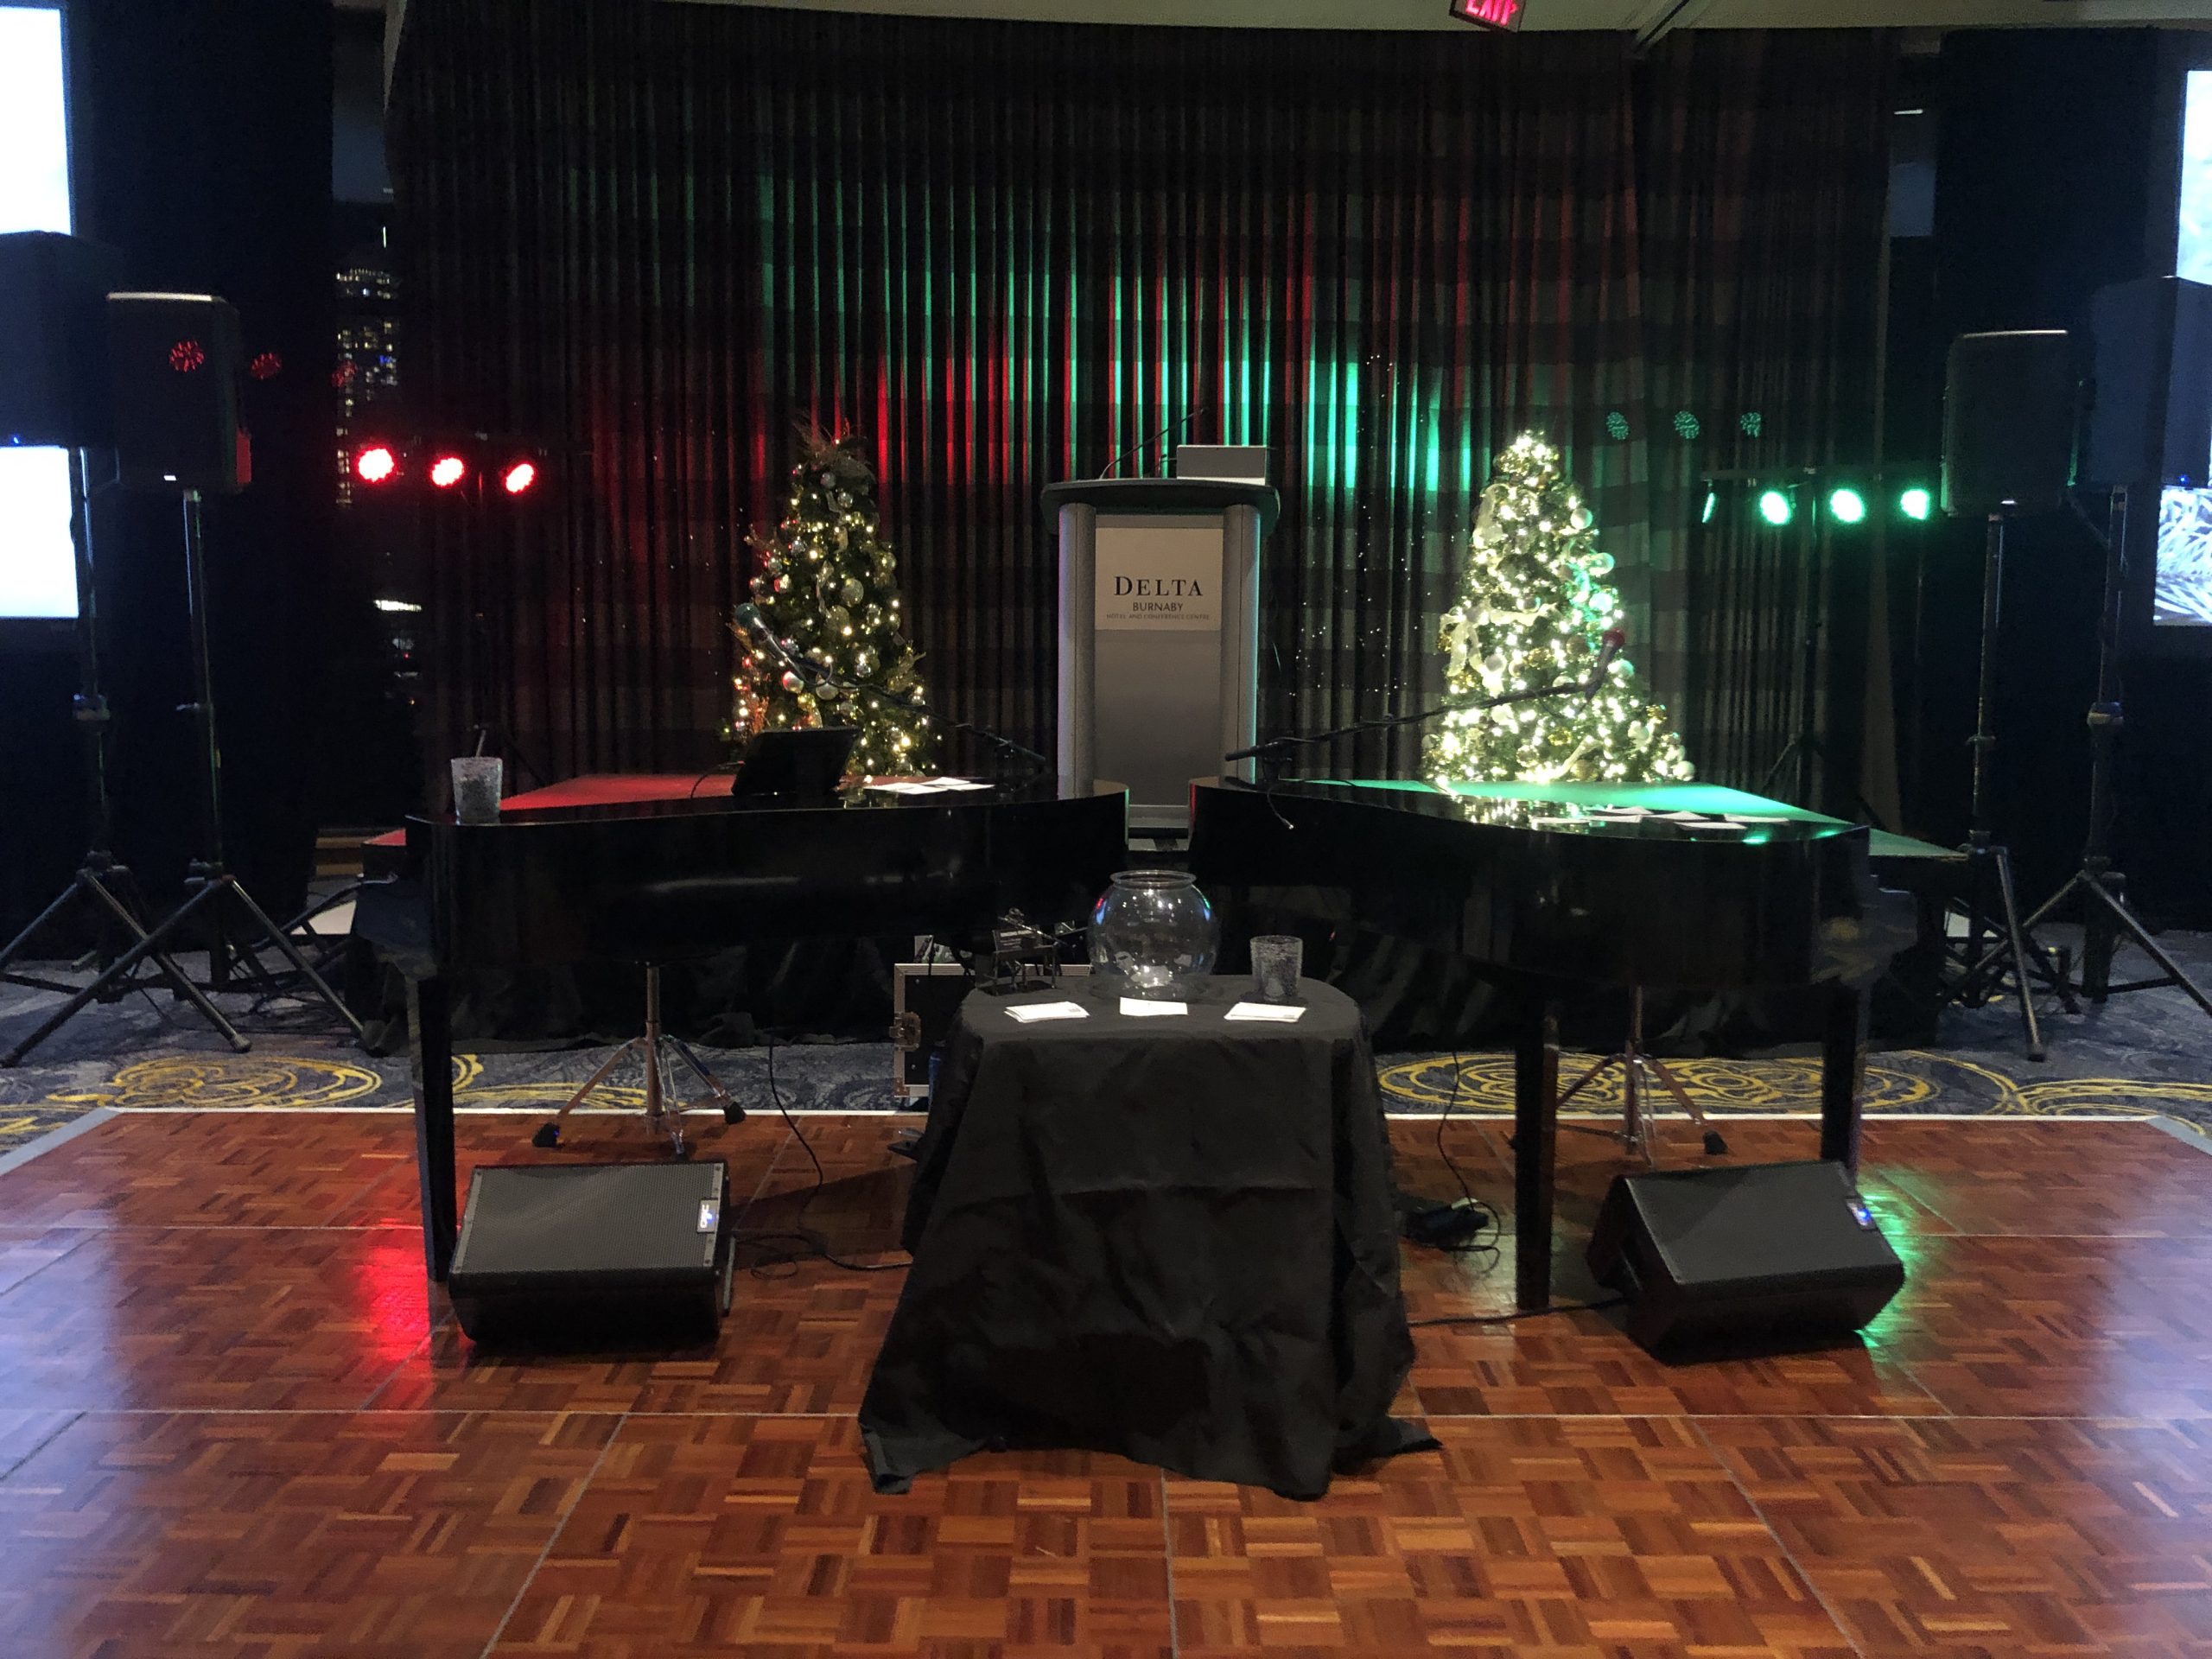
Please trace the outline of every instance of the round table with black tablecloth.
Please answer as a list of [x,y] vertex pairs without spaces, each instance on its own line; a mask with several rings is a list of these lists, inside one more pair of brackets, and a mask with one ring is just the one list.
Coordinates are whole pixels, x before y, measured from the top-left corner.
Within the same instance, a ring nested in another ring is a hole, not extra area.
[[[1058,1446],[1115,1452],[1191,1476],[1253,1484],[1300,1498],[1325,1492],[1332,1468],[1433,1442],[1389,1412],[1413,1357],[1400,1282],[1389,1142],[1357,1007],[1338,991],[1309,979],[1297,1024],[1228,1022],[1224,1016],[1251,988],[1244,977],[1209,981],[1182,1017],[1133,1017],[1080,980],[1010,999],[978,991],[963,1005],[921,1143],[904,1235],[914,1258],[860,1414],[868,1456],[880,1489],[901,1491],[913,1477],[987,1446]],[[1084,1019],[1023,1025],[1009,1007],[1065,1000],[1084,1007]]]

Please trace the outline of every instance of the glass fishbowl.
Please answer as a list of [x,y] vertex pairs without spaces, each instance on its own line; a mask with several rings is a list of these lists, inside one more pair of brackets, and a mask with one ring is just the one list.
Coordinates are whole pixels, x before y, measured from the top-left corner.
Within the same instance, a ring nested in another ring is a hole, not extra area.
[[1219,947],[1218,926],[1211,906],[1189,873],[1165,870],[1135,870],[1117,873],[1095,908],[1089,931],[1089,951],[1094,983],[1103,991],[1141,999],[1185,1001],[1209,977]]

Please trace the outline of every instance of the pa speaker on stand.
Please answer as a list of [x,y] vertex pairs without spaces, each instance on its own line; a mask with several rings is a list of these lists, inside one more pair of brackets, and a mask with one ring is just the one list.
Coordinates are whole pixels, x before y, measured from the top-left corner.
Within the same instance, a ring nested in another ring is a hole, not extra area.
[[[237,313],[226,301],[209,296],[119,293],[107,296],[107,335],[118,471],[126,488],[177,495],[181,502],[194,700],[183,709],[194,718],[199,791],[196,855],[188,867],[185,900],[161,925],[122,954],[98,982],[79,993],[16,1052],[10,1063],[149,957],[175,950],[180,939],[196,938],[207,949],[207,990],[251,989],[264,996],[304,993],[335,1014],[358,1040],[365,1035],[360,1023],[317,970],[226,866],[223,847],[220,758],[209,646],[208,592],[202,505],[206,493],[235,493],[250,481],[246,441],[238,422],[243,354]],[[259,950],[273,950],[299,979],[296,992],[260,960]],[[188,995],[206,1007],[195,987]]]
[[[237,1051],[247,1042],[175,963],[144,924],[147,912],[131,872],[114,855],[106,762],[111,711],[103,690],[93,543],[90,524],[87,456],[112,442],[113,420],[107,369],[106,293],[115,282],[118,256],[101,245],[56,232],[0,235],[0,311],[10,322],[0,334],[0,442],[67,450],[79,677],[72,714],[81,737],[88,818],[88,845],[72,881],[0,952],[0,981],[63,994],[65,1003],[0,1058],[0,1065],[13,1067],[92,1001],[112,1001],[141,987],[139,968],[146,964]],[[81,986],[27,972],[19,965],[73,911],[90,910],[96,943],[79,968],[99,967],[89,985]]]
[[[2178,988],[2209,1015],[2212,999],[2161,945],[2126,902],[2126,880],[2113,856],[2112,833],[2119,810],[2114,753],[2125,723],[2119,664],[2132,494],[2139,490],[2154,496],[2163,485],[2203,488],[2212,468],[2212,288],[2171,276],[2119,283],[2099,291],[2091,299],[2095,387],[2088,428],[2088,468],[2091,480],[2107,487],[2110,506],[2103,531],[2089,525],[2103,552],[2103,586],[2099,622],[2097,689],[2087,718],[2090,735],[2089,824],[2080,868],[2025,923],[2029,931],[2069,901],[2078,906],[2084,928],[2079,991],[2094,1005],[2115,994]],[[2148,978],[2113,982],[2114,951],[2129,943],[2150,958],[2159,971]]]

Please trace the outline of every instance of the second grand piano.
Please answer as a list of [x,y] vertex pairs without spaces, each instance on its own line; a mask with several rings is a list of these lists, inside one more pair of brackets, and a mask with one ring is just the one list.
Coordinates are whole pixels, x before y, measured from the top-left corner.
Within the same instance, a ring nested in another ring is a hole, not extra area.
[[1357,927],[1451,953],[1477,964],[1511,996],[1515,1033],[1516,1300],[1523,1309],[1547,1306],[1550,1293],[1559,1007],[1581,987],[1702,991],[1808,989],[1822,1005],[1821,1157],[1857,1166],[1868,986],[1913,936],[1908,900],[1878,888],[1869,870],[1869,831],[1713,785],[1489,785],[1446,792],[1427,785],[1315,782],[1254,787],[1202,782],[1193,787],[1192,870],[1231,918],[1258,907],[1319,927]]

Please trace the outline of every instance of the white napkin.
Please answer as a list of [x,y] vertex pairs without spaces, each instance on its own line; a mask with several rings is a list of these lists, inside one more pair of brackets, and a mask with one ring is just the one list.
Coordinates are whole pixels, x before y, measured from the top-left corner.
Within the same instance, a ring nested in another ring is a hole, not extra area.
[[1188,1006],[1185,1002],[1123,998],[1120,1000],[1120,1011],[1125,1017],[1166,1017],[1188,1015]]
[[1046,1003],[1010,1006],[1004,1009],[1008,1017],[1021,1024],[1052,1020],[1088,1018],[1088,1011],[1077,1003],[1069,1000]]
[[1225,1020],[1291,1023],[1298,1021],[1306,1011],[1303,1006],[1243,1002],[1238,1002],[1223,1015]]

